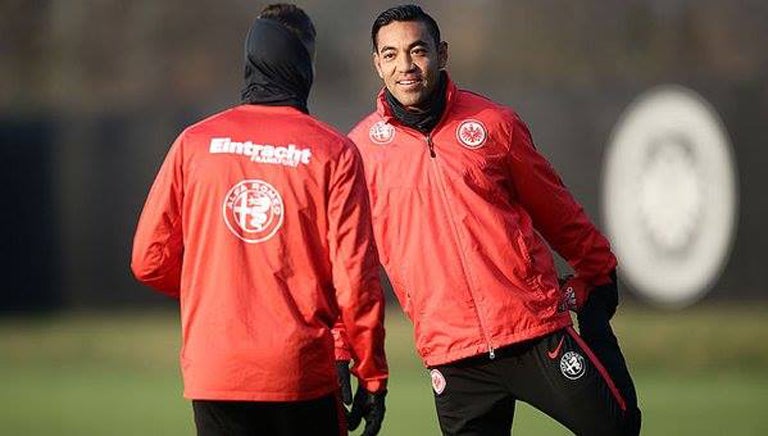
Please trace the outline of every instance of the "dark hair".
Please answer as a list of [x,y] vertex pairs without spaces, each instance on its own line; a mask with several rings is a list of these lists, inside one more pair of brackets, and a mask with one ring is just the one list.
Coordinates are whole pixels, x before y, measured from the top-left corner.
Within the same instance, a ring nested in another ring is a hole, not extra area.
[[402,22],[415,21],[424,23],[427,27],[427,29],[437,45],[441,42],[440,31],[436,21],[428,14],[423,11],[418,5],[409,4],[407,5],[402,5],[390,8],[382,12],[375,20],[372,27],[371,35],[373,46],[373,51],[377,52],[377,37],[380,28],[396,21]]
[[277,4],[271,4],[263,8],[257,17],[260,19],[268,19],[282,24],[299,38],[305,46],[313,46],[316,36],[316,31],[311,19],[302,9],[297,6],[292,4],[279,3]]

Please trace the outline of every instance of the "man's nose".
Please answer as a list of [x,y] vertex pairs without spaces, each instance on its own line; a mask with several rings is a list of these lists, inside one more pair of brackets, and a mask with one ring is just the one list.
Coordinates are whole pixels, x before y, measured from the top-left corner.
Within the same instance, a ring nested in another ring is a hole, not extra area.
[[397,68],[399,72],[404,73],[413,71],[415,69],[415,65],[411,56],[407,55],[402,55],[398,60]]

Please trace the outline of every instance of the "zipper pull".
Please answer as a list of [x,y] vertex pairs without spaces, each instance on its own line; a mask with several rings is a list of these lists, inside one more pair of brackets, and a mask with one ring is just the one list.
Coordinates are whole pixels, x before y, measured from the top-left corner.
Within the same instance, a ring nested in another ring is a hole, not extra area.
[[435,158],[437,156],[436,155],[432,141],[431,136],[431,132],[427,137],[426,139],[431,158]]
[[495,359],[495,349],[492,347],[490,347],[489,350],[489,357],[491,360]]

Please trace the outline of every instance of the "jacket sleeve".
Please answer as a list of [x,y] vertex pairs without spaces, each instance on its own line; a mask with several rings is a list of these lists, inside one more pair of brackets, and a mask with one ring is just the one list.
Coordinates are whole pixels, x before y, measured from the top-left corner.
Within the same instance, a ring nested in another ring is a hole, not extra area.
[[514,119],[511,131],[509,158],[514,185],[519,201],[530,216],[537,231],[543,236],[553,249],[567,261],[581,279],[593,285],[600,285],[610,282],[610,273],[616,266],[616,259],[612,252],[608,241],[593,224],[579,203],[573,198],[552,166],[535,148],[528,128],[520,118],[513,114]]
[[138,281],[172,297],[179,298],[183,247],[181,210],[183,197],[182,180],[181,136],[171,147],[152,185],[140,216],[134,238],[131,265],[132,272]]
[[[362,162],[358,151],[352,143],[345,139],[345,144],[331,172],[328,203],[329,243],[333,268],[333,280],[341,316],[333,337],[348,341],[349,350],[354,361],[352,371],[369,392],[377,392],[385,388],[388,374],[384,345],[384,298],[378,272],[379,262],[373,234],[370,209]],[[337,342],[337,358],[345,347]]]

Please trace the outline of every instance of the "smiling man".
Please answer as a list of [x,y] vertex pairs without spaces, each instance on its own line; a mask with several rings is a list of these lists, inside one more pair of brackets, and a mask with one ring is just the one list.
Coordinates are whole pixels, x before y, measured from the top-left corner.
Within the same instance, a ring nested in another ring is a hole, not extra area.
[[[619,303],[615,272],[617,263],[607,240],[594,226],[546,159],[536,150],[527,126],[513,110],[456,86],[447,73],[448,45],[441,39],[437,22],[416,5],[391,7],[379,15],[372,26],[373,64],[384,84],[375,110],[349,133],[363,155],[380,258],[406,315],[414,322],[416,347],[430,373],[441,431],[447,435],[510,435],[516,400],[528,402],[579,435],[633,435],[639,432],[640,416],[633,384],[609,321]],[[571,264],[576,274],[560,286],[549,245]],[[573,329],[569,309],[578,312],[580,334]]]

